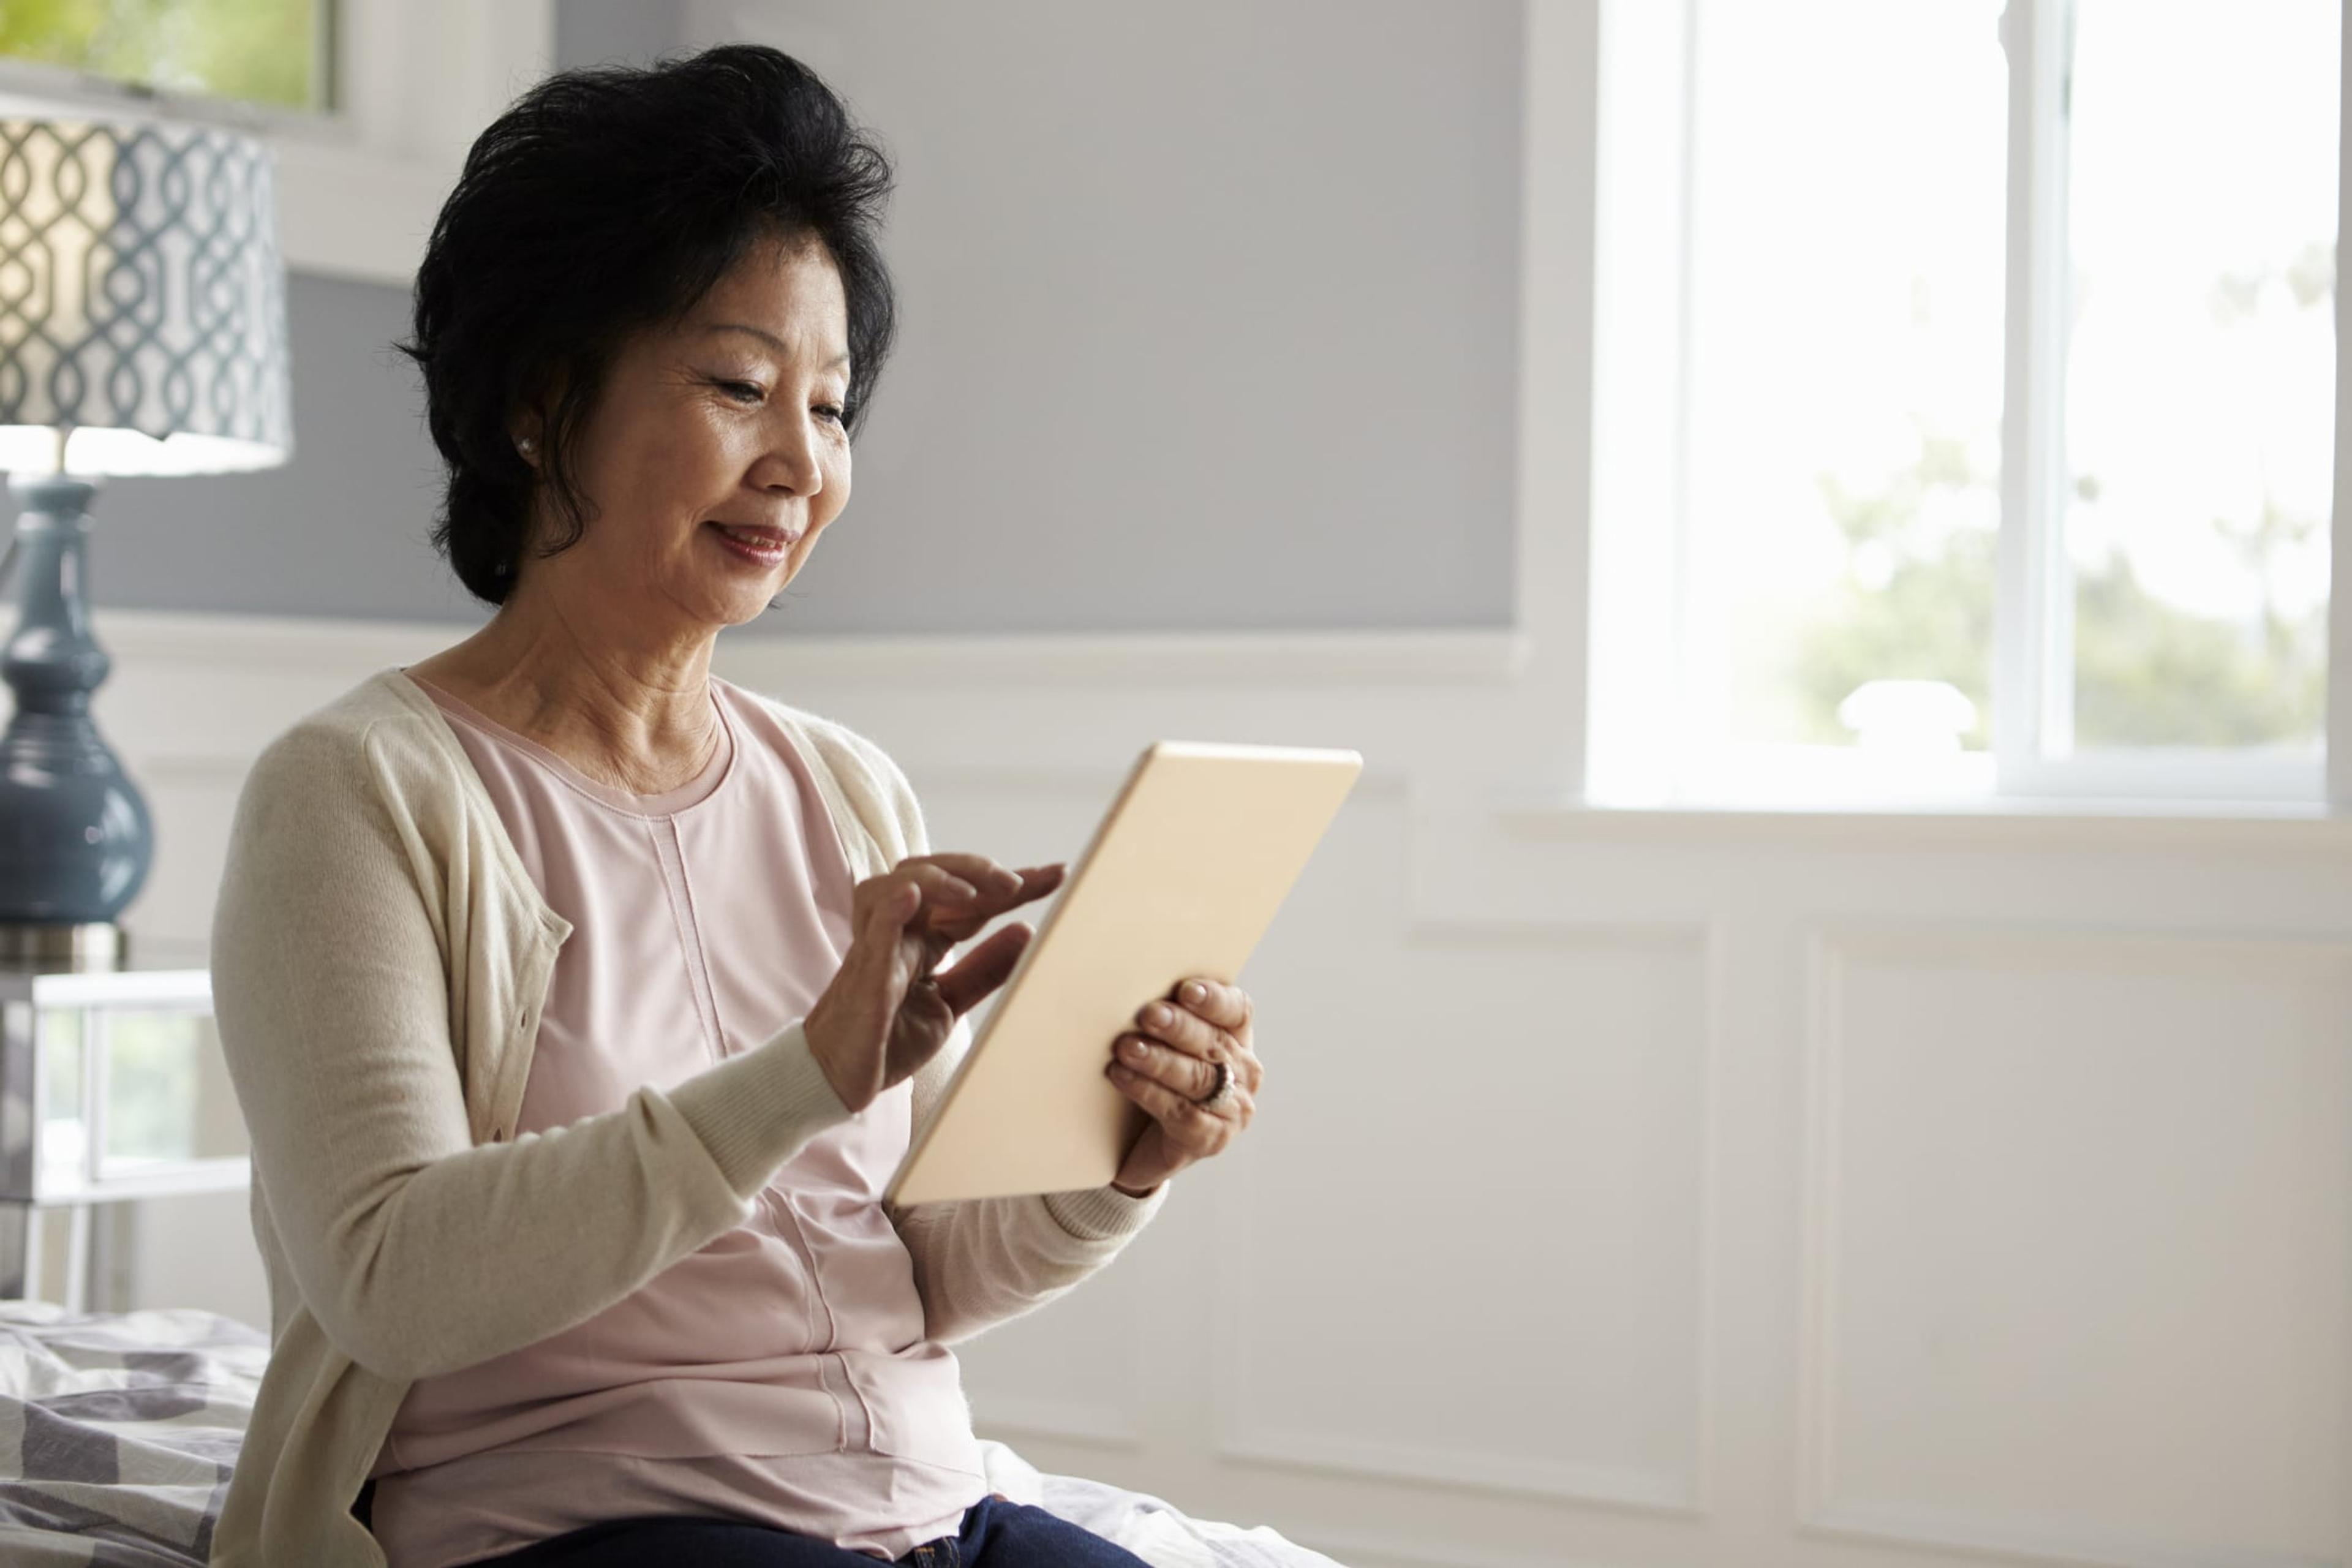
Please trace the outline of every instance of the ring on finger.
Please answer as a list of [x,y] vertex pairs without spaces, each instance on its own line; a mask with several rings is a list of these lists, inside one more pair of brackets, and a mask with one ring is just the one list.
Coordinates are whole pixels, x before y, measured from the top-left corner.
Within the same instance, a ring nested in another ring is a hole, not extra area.
[[1233,1069],[1223,1058],[1212,1062],[1215,1074],[1213,1086],[1208,1094],[1199,1099],[1194,1102],[1206,1110],[1220,1110],[1232,1098],[1236,1079]]

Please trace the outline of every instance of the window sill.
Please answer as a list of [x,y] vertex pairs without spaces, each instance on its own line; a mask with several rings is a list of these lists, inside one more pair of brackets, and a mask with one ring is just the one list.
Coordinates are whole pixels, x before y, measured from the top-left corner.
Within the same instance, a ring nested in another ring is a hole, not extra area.
[[2352,814],[2335,814],[2315,802],[2015,798],[1961,803],[1801,805],[1612,805],[1545,795],[1503,795],[1495,805],[1503,832],[1518,838],[1654,844],[1666,841],[1755,844],[1854,849],[2032,849],[2352,853]]

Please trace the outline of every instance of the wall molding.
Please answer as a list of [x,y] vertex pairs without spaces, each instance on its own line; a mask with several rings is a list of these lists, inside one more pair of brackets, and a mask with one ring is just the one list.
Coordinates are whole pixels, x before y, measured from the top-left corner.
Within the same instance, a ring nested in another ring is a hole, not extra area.
[[1134,1452],[1143,1447],[1143,1439],[1132,1413],[1108,1405],[1033,1398],[1010,1399],[988,1394],[974,1403],[986,1408],[975,1411],[975,1426],[983,1436],[1032,1436],[1115,1452]]
[[2014,923],[1908,921],[1893,927],[1817,921],[1804,929],[1804,1002],[1801,1079],[1804,1106],[1801,1306],[1797,1348],[1796,1528],[1808,1536],[1965,1552],[2000,1561],[2071,1568],[2345,1568],[2346,1557],[2319,1558],[2241,1548],[2197,1552],[2149,1536],[1838,1495],[1838,1447],[1833,1413],[1837,1384],[1840,1127],[1845,1114],[1840,1075],[1847,1047],[1843,1013],[1848,965],[1855,957],[1909,955],[1996,965],[2026,973],[2074,973],[2121,966],[2140,973],[2172,973],[2190,964],[2234,973],[2256,964],[2335,965],[2352,979],[2352,937],[2141,931],[2083,925],[2042,927],[2021,920]]
[[2043,1568],[2344,1568],[2344,1557],[2318,1558],[2234,1548],[2210,1552],[2189,1551],[2158,1540],[2102,1536],[1895,1505],[1846,1502],[1824,1508],[1802,1520],[1800,1528],[1810,1535],[1828,1539],[1921,1547]]
[[1496,826],[1508,836],[1528,841],[1737,844],[1875,852],[1894,848],[2030,851],[2046,849],[2352,855],[2352,815],[2331,815],[2317,806],[2217,805],[2206,810],[2189,803],[2111,802],[1989,804],[1981,807],[1787,809],[1612,807],[1506,792],[1495,797]]
[[[746,683],[820,680],[829,684],[1089,687],[1130,688],[1135,685],[1508,685],[1526,662],[1526,638],[1510,629],[1441,629],[1358,632],[884,636],[755,635],[737,627],[720,635],[713,652],[713,668]],[[426,621],[234,615],[100,606],[91,611],[97,638],[120,660],[201,660],[213,667],[260,666],[277,673],[290,664],[334,671],[369,670],[417,659],[473,634],[482,620]],[[13,604],[0,611],[0,637],[13,629],[18,612]]]
[[1329,1555],[1353,1568],[1624,1568],[1629,1560],[1602,1560],[1582,1555],[1562,1556],[1552,1551],[1537,1555],[1418,1541],[1403,1542],[1391,1535],[1377,1536],[1358,1529],[1327,1529],[1319,1528],[1287,1531],[1285,1535],[1296,1543]]
[[[721,636],[712,657],[715,672],[771,693],[995,691],[1121,701],[1142,695],[1198,693],[1254,709],[1300,692],[1358,692],[1338,721],[1370,734],[1367,773],[1412,772],[1452,742],[1433,733],[1427,757],[1398,758],[1394,735],[1475,693],[1479,716],[1496,717],[1519,702],[1532,644],[1523,632],[1472,629],[1357,633],[883,637]],[[2352,817],[2312,809],[2210,808],[2116,803],[2114,809],[2012,805],[1930,810],[1633,809],[1589,806],[1506,781],[1454,792],[1454,803],[1477,811],[1502,838],[1526,843],[1759,846],[1876,853],[1893,849],[2352,855]],[[268,616],[100,607],[91,612],[94,633],[122,671],[265,672],[304,707],[323,702],[374,669],[415,661],[471,634],[478,623]],[[199,743],[109,733],[148,766],[189,767],[250,751],[240,740],[202,731]],[[1033,773],[1072,780],[1118,776],[1116,765],[1047,756]],[[1010,778],[1028,763],[985,759],[948,764],[962,776],[992,768]],[[14,631],[17,608],[0,605],[0,638]],[[1436,706],[1404,712],[1399,703],[1425,700]],[[1448,763],[1475,775],[1478,757]]]
[[1702,1103],[1696,1109],[1697,1203],[1689,1244],[1694,1250],[1694,1406],[1689,1415],[1692,1440],[1686,1466],[1680,1473],[1626,1467],[1526,1460],[1501,1454],[1262,1425],[1249,1415],[1250,1323],[1240,1304],[1259,1205],[1256,1193],[1231,1181],[1217,1189],[1218,1232],[1229,1242],[1215,1262],[1215,1373],[1212,1382],[1213,1452],[1223,1460],[1381,1481],[1402,1481],[1449,1490],[1696,1520],[1708,1513],[1716,1437],[1714,1310],[1722,973],[1721,942],[1713,921],[1472,919],[1411,918],[1402,933],[1408,944],[1666,948],[1690,952],[1706,979],[1696,1053]]
[[1545,1464],[1434,1446],[1412,1445],[1317,1433],[1260,1428],[1244,1436],[1221,1437],[1215,1450],[1225,1460],[1386,1482],[1402,1481],[1423,1488],[1694,1518],[1705,1512],[1695,1494],[1670,1477],[1633,1468]]

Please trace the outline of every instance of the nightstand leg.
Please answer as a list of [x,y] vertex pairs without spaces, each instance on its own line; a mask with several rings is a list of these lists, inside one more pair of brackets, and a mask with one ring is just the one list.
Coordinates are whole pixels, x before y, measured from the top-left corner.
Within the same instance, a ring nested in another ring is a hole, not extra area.
[[89,1310],[89,1251],[93,1205],[79,1204],[72,1206],[68,1218],[68,1247],[64,1288],[64,1307],[68,1313],[81,1313]]
[[30,1299],[37,1282],[38,1237],[34,1211],[28,1203],[0,1201],[0,1299]]

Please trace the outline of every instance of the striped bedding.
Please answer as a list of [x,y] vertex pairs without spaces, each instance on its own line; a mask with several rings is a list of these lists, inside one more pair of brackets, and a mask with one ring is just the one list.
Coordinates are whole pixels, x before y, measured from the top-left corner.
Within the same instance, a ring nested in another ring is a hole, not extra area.
[[[0,1301],[0,1562],[11,1568],[191,1568],[203,1563],[268,1353],[266,1335],[236,1321],[191,1308],[71,1316],[49,1302]],[[1339,1568],[1328,1558],[1289,1542],[1274,1531],[1191,1519],[1159,1499],[1074,1477],[1040,1473],[1002,1442],[982,1441],[992,1489],[1074,1521],[1121,1544],[1157,1568]]]

